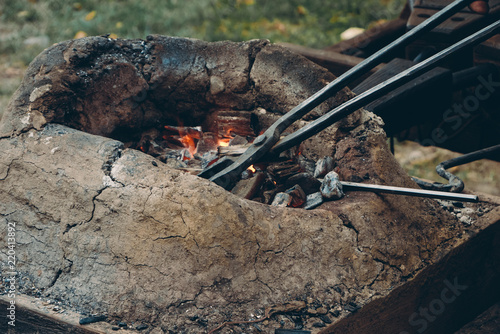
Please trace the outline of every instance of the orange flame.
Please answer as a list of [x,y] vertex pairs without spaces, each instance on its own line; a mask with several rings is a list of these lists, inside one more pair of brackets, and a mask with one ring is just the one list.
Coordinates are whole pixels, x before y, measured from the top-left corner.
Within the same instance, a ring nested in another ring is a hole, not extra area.
[[188,149],[191,155],[192,158],[196,152],[196,144],[194,138],[188,134],[184,135],[180,138],[181,143]]
[[219,139],[218,143],[218,147],[219,146],[225,147],[230,145],[229,144],[230,139],[228,138],[222,138],[224,139]]
[[253,165],[252,165],[248,167],[248,170],[252,171],[254,174],[256,171],[256,170]]

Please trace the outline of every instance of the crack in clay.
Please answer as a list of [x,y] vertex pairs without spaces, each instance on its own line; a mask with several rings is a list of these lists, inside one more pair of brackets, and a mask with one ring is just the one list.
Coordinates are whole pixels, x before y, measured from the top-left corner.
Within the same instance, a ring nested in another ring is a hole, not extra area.
[[404,272],[398,266],[394,265],[387,261],[385,261],[375,257],[373,257],[373,260],[376,262],[382,263],[384,265],[388,266],[393,269],[394,269],[399,272],[402,276],[403,277],[402,273]]
[[47,287],[47,289],[51,288],[52,287],[56,284],[57,281],[60,277],[63,271],[61,270],[63,269],[58,269],[52,281],[51,282]]
[[345,214],[341,213],[338,217],[341,219],[344,226],[352,230],[356,233],[356,248],[359,248],[359,234],[360,234],[359,230],[355,228],[351,221]]
[[123,187],[126,185],[124,184],[113,177],[112,172],[114,165],[121,157],[124,150],[124,144],[120,142],[118,145],[114,146],[112,150],[106,158],[108,159],[103,163],[103,164],[101,168],[104,172],[105,176],[110,177],[111,181],[119,184]]
[[[169,277],[169,274],[163,272],[154,266],[146,264],[139,263],[137,264],[130,262],[131,260],[132,259],[127,256],[121,256],[117,255],[113,252],[112,252],[115,257],[123,259],[125,262],[127,264],[134,267],[147,268],[152,269],[157,272],[161,275],[165,277]],[[130,277],[130,270],[129,272],[128,271]]]
[[12,165],[16,160],[20,160],[19,158],[15,158],[11,160],[7,166],[7,169],[5,173],[5,177],[1,178],[0,177],[0,181],[3,181],[7,179],[9,175]]
[[179,235],[175,235],[163,237],[158,237],[152,240],[153,241],[164,240],[180,238],[181,239],[186,239],[189,234],[188,232],[185,236]]
[[[251,72],[252,74],[253,67],[257,57],[262,50],[266,47],[267,47],[268,43],[267,42],[261,47],[256,47],[250,50],[248,54],[248,58],[249,64],[247,71],[247,78],[248,86],[251,88],[252,92],[255,88],[255,81],[250,77],[252,77]],[[250,52],[253,51],[255,52]]]
[[82,222],[73,224],[67,224],[66,227],[65,232],[64,230],[63,235],[67,233],[72,229],[83,224],[87,224],[91,222],[93,220],[96,208],[96,203],[97,197],[101,195],[106,189],[110,188],[109,186],[105,186],[97,191],[96,195],[92,198],[92,210],[90,216],[90,218]]

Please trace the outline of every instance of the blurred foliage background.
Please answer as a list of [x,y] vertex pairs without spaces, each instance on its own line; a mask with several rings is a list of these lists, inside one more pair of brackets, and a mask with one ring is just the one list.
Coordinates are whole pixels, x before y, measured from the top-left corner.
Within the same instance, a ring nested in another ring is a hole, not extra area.
[[268,39],[272,42],[288,42],[306,46],[321,48],[332,45],[339,41],[341,33],[351,27],[366,28],[378,22],[396,17],[404,6],[405,0],[336,0],[332,1],[314,0],[303,1],[299,0],[274,1],[254,0],[81,0],[77,2],[61,0],[0,0],[0,116],[10,97],[19,84],[24,70],[31,60],[45,48],[57,42],[81,37],[110,34],[111,38],[135,38],[143,39],[150,34],[197,38],[208,41],[227,40],[240,41],[252,39]]
[[[398,17],[406,0],[305,0],[268,1],[260,0],[81,0],[77,2],[58,0],[0,0],[0,117],[10,97],[20,84],[24,71],[33,58],[48,46],[61,41],[88,36],[110,34],[111,38],[144,38],[150,34],[157,34],[196,38],[208,41],[225,40],[239,41],[253,39],[268,39],[272,42],[287,42],[315,48],[322,48],[338,43],[342,32],[352,27],[368,28],[378,23]],[[417,144],[407,142],[396,145],[396,157],[411,175],[418,176],[437,181],[443,181],[434,171],[435,165],[458,154],[433,147],[422,147]],[[454,169],[463,178],[469,188],[500,195],[500,185],[499,164],[485,160]]]
[[298,0],[276,1],[249,0],[83,0],[76,2],[58,0],[0,0],[1,37],[0,54],[16,54],[17,59],[27,64],[40,50],[39,46],[88,35],[97,35],[110,34],[114,37],[127,38],[144,38],[149,34],[161,34],[202,39],[207,41],[224,40],[238,41],[259,38],[269,39],[273,42],[289,42],[314,47],[323,47],[331,45],[338,41],[340,33],[350,27],[360,27],[365,28],[377,21],[391,19],[398,15],[404,4],[404,0],[338,0],[330,1],[314,0],[302,1]]

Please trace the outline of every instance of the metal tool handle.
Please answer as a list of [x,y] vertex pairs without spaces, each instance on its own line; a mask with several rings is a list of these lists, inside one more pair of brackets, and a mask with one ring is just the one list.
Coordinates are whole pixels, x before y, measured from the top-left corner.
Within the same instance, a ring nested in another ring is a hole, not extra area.
[[378,193],[385,193],[418,197],[422,197],[439,199],[456,201],[471,202],[478,202],[478,196],[474,195],[452,193],[440,191],[435,191],[419,189],[390,186],[356,183],[343,181],[339,181],[342,185],[344,191],[368,191]]
[[255,140],[253,145],[243,154],[230,165],[221,170],[221,166],[214,164],[212,170],[201,173],[200,177],[209,177],[210,180],[226,189],[231,188],[235,181],[244,170],[267,154],[272,147],[279,141],[281,133],[292,124],[323,102],[334,95],[348,84],[363,75],[369,70],[379,64],[393,51],[398,48],[403,47],[414,41],[426,32],[430,31],[467,5],[473,0],[457,0],[452,3],[441,10],[413,29],[408,32],[346,72],[294,108],[279,119],[272,125],[260,136]]
[[397,49],[406,46],[418,38],[423,34],[433,29],[474,0],[458,0],[453,2],[413,29],[409,31],[347,71],[330,83],[295,107],[276,122],[276,129],[281,133],[292,124],[323,102],[334,95],[349,84],[359,78],[373,68],[383,62],[389,60],[388,56]]
[[500,20],[499,20],[445,49],[431,57],[419,63],[357,96],[348,101],[295,132],[287,136],[276,144],[269,153],[276,154],[294,146],[350,114],[360,108],[406,83],[421,75],[435,66],[444,59],[454,53],[477,44],[495,35],[500,30]]

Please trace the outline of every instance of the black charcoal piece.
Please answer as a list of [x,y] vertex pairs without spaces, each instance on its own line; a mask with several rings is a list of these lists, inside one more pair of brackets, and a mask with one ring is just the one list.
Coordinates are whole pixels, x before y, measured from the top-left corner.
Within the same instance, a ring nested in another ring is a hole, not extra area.
[[307,195],[314,193],[319,191],[321,184],[321,182],[315,178],[311,173],[305,172],[294,175],[287,179],[284,187],[289,188],[295,185],[299,185]]
[[323,322],[327,324],[331,324],[332,322],[332,320],[327,316],[329,315],[320,315],[319,317]]
[[136,325],[136,330],[144,330],[148,328],[149,326],[145,324],[141,324],[137,326]]
[[306,202],[304,206],[304,209],[309,210],[313,209],[318,206],[322,204],[324,200],[322,195],[321,192],[317,192],[306,196]]
[[275,334],[311,334],[311,331],[304,330],[288,329],[275,329]]
[[84,325],[98,322],[105,321],[107,318],[108,317],[104,315],[100,315],[98,316],[93,316],[80,319],[79,323],[80,325]]

